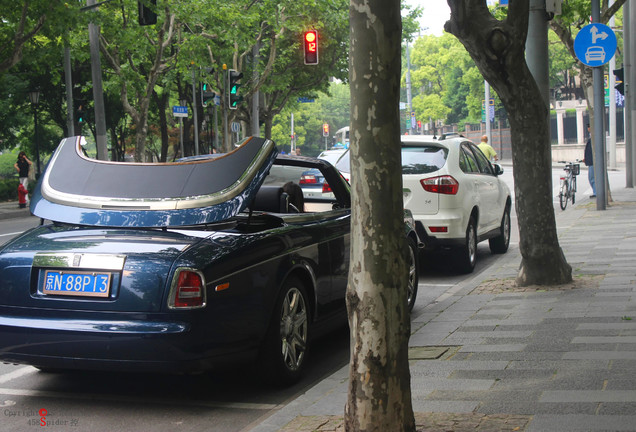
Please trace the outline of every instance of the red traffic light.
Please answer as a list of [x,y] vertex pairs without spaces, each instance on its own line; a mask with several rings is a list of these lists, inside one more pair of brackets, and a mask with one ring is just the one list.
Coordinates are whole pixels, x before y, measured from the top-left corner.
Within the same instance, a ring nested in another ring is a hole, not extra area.
[[318,64],[318,35],[316,30],[309,30],[304,33],[303,41],[304,49],[304,63],[307,65],[313,65]]

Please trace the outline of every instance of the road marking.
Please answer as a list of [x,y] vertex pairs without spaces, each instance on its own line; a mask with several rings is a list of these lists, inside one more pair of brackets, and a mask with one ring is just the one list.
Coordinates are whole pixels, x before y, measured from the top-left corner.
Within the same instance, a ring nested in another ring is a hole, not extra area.
[[3,384],[12,380],[23,376],[37,371],[37,369],[30,366],[26,366],[0,376],[0,384]]
[[21,232],[8,233],[4,234],[0,234],[0,237],[5,236],[13,236],[18,235],[23,233],[25,231],[21,231]]
[[285,406],[282,404],[264,404],[254,403],[205,401],[199,400],[185,401],[182,399],[177,400],[171,399],[149,398],[144,396],[136,397],[128,397],[120,395],[83,394],[63,392],[33,390],[5,388],[0,388],[0,394],[4,395],[34,397],[51,398],[58,400],[62,398],[67,399],[73,399],[97,401],[103,401],[123,403],[139,403],[150,404],[154,403],[171,406],[197,406],[213,408],[217,408],[255,410],[269,410],[280,409]]

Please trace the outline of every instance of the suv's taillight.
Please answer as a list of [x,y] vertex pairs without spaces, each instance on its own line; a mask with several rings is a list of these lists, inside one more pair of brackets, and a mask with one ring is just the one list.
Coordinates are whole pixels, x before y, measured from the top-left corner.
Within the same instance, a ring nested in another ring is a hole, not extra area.
[[169,308],[184,308],[186,309],[200,308],[205,306],[205,282],[202,274],[194,270],[180,269],[174,279],[169,300]]
[[427,192],[435,193],[453,195],[457,194],[459,186],[458,182],[451,176],[446,175],[444,176],[435,177],[419,180],[422,186]]
[[332,192],[332,190],[328,183],[324,181],[322,189],[322,193],[328,193]]

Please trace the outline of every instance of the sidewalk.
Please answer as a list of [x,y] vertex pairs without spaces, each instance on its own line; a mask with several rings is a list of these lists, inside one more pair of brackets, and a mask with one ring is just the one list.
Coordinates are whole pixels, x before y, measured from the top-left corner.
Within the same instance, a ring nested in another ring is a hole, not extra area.
[[19,205],[17,201],[13,202],[4,202],[0,203],[0,220],[3,220],[15,218],[29,217],[31,215],[27,204],[27,208],[19,208]]
[[[573,270],[574,284],[552,287],[511,288],[520,260],[518,246],[514,245],[496,265],[451,289],[427,306],[415,309],[412,324],[410,363],[412,399],[418,431],[636,431],[636,190],[623,187],[612,189],[614,203],[604,211],[596,211],[596,203],[583,196],[575,206],[557,214],[560,244]],[[253,428],[251,432],[283,431],[287,432],[344,431],[342,420],[347,394],[348,365],[324,380]],[[426,289],[425,282],[420,284],[420,291]]]

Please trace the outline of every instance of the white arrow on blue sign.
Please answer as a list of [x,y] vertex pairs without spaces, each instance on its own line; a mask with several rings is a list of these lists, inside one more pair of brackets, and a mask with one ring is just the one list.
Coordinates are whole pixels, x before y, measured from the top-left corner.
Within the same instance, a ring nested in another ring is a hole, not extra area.
[[592,23],[582,28],[577,35],[574,42],[574,48],[577,58],[586,65],[592,67],[597,67],[606,64],[614,56],[617,46],[616,36],[613,30],[604,24]]

